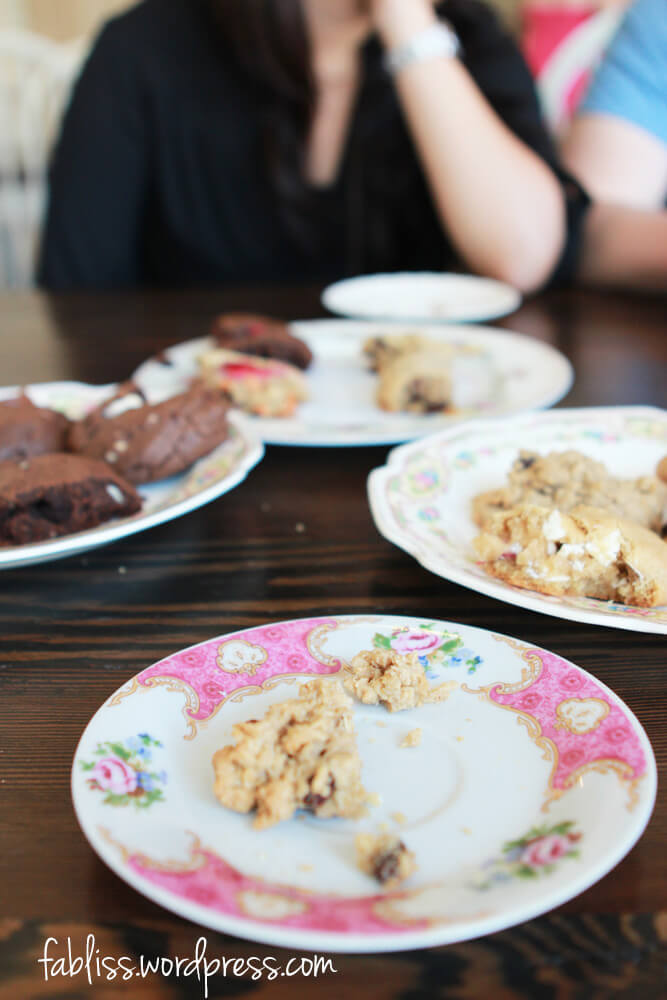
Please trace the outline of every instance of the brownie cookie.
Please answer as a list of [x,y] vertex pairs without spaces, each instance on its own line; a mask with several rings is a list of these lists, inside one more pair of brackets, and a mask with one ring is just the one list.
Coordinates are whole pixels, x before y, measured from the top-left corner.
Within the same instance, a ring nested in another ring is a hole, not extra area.
[[0,545],[22,544],[40,541],[92,528],[112,518],[132,515],[141,508],[141,499],[133,488],[104,463],[75,455],[56,453],[36,456],[20,462],[8,461],[0,462]]
[[157,404],[147,404],[143,393],[129,382],[111,399],[72,426],[69,437],[69,446],[72,451],[105,461],[130,482],[136,484],[148,483],[178,474],[224,441],[228,434],[227,413],[229,404],[220,392],[206,387],[197,379],[189,390]]
[[0,402],[0,461],[11,459],[23,459],[34,455],[64,451],[70,421],[65,416],[54,410],[36,406],[27,395],[23,394],[17,397]]
[[266,358],[273,358],[287,362],[305,370],[312,362],[312,353],[309,348],[303,341],[291,334],[286,324],[271,318],[249,314],[225,314],[216,318],[211,328],[210,333],[220,347]]

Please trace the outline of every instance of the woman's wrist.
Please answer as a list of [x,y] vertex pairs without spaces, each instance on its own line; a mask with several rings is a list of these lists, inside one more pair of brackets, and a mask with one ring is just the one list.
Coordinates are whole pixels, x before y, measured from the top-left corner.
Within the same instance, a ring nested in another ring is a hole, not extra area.
[[390,50],[406,43],[417,35],[437,22],[434,6],[435,0],[371,0],[371,12],[375,26],[386,48]]

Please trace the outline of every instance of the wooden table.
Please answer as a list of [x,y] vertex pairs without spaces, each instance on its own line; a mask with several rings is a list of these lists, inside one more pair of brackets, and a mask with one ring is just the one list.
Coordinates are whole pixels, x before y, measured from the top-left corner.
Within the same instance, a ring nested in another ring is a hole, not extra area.
[[[3,863],[0,908],[0,999],[15,1000],[36,997],[170,998],[204,995],[196,981],[153,976],[128,982],[57,978],[45,983],[38,961],[48,935],[80,951],[91,933],[102,956],[192,956],[199,935],[206,933],[209,955],[289,957],[288,953],[206,932],[172,916],[133,891],[95,857],[76,824],[70,800],[69,775],[75,745],[90,716],[122,682],[167,653],[217,634],[278,619],[331,613],[366,612],[425,614],[498,630],[550,648],[596,674],[625,700],[647,729],[667,786],[667,675],[664,638],[567,622],[497,602],[433,576],[377,534],[364,496],[367,473],[383,461],[388,449],[306,450],[269,447],[265,460],[236,491],[187,517],[83,556],[6,573],[0,578],[0,857]],[[479,941],[418,952],[379,956],[333,956],[337,975],[257,981],[219,977],[209,982],[210,996],[335,996],[488,998],[609,996],[658,997],[667,994],[667,791],[662,788],[651,824],[631,854],[599,883],[552,914]],[[0,367],[3,384],[71,378],[100,383],[123,378],[145,357],[163,346],[201,334],[215,311],[249,308],[291,318],[321,315],[316,288],[263,289],[142,295],[43,297],[31,293],[0,296]],[[664,301],[554,292],[527,304],[504,325],[554,344],[573,361],[578,377],[565,405],[667,403],[667,336]]]

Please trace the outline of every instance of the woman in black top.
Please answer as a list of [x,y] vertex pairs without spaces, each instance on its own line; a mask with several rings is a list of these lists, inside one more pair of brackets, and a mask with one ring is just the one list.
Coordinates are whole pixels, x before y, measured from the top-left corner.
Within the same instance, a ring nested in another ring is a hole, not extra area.
[[[76,86],[52,163],[49,207],[39,272],[40,284],[51,289],[256,281],[327,280],[363,271],[461,267],[509,281],[526,291],[569,274],[585,197],[571,182],[562,182],[539,114],[528,70],[492,12],[474,0],[154,0],[146,0],[105,26]],[[458,57],[447,47],[453,36],[432,26],[445,16],[460,39]]]

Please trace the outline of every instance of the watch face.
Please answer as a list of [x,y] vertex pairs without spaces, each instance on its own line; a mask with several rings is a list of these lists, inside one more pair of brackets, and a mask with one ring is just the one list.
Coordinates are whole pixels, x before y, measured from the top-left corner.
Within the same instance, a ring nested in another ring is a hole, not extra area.
[[390,72],[395,73],[414,62],[418,62],[440,57],[453,58],[458,54],[460,46],[458,37],[449,23],[444,20],[440,20],[415,36],[399,47],[388,52],[386,58],[386,66]]

